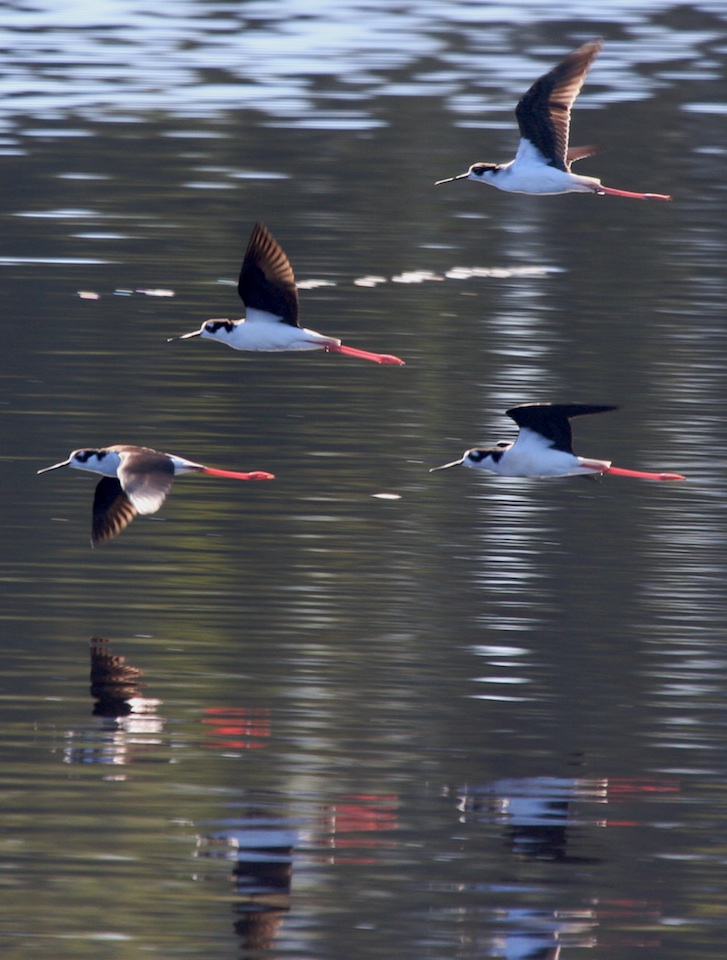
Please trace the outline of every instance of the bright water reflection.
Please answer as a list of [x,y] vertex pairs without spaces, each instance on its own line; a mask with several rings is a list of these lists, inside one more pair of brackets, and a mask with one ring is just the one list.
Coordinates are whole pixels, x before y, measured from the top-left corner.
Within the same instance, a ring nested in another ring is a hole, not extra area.
[[[5,58],[0,185],[5,221],[0,261],[6,329],[2,355],[3,519],[0,568],[4,591],[2,798],[3,957],[268,956],[380,958],[615,956],[722,958],[725,626],[724,218],[723,204],[725,16],[716,0],[691,4],[497,4],[216,2],[151,10],[134,3],[10,6],[0,29]],[[653,206],[583,196],[533,200],[460,184],[434,190],[432,181],[478,158],[512,156],[516,96],[562,53],[599,33],[607,39],[573,119],[575,139],[609,146],[587,168],[610,182],[674,193],[675,203]],[[358,345],[404,356],[401,370],[325,356],[238,356],[214,343],[165,344],[209,316],[240,316],[234,281],[252,222],[264,219],[288,251],[299,278],[304,322]],[[466,471],[426,472],[472,445],[511,437],[508,405],[542,399],[620,403],[619,412],[574,423],[576,450],[627,466],[681,470],[691,481],[680,486],[618,481],[497,482]],[[88,548],[93,479],[67,471],[35,478],[34,472],[83,444],[144,443],[222,467],[271,469],[271,485],[183,479],[159,515],[140,519],[104,550]]]

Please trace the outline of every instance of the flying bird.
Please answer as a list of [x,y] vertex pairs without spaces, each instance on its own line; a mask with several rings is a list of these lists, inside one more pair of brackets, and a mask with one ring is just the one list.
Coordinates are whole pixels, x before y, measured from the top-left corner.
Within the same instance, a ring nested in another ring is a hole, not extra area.
[[274,479],[274,475],[263,471],[239,472],[213,468],[176,456],[145,447],[126,445],[114,445],[104,448],[75,450],[63,461],[37,471],[42,474],[65,466],[101,474],[102,478],[96,486],[92,515],[92,545],[103,544],[117,535],[139,514],[153,514],[161,508],[176,476],[188,473],[199,473],[242,480],[261,480]]
[[238,292],[245,306],[245,318],[240,320],[212,319],[203,323],[199,330],[181,336],[169,338],[168,342],[188,339],[199,336],[220,341],[237,350],[272,352],[318,350],[361,358],[383,364],[403,365],[404,361],[394,356],[366,351],[343,345],[340,340],[299,326],[299,298],[292,267],[284,251],[263,224],[257,223],[253,229],[243,261],[238,282]]
[[432,472],[460,465],[481,470],[501,476],[533,478],[596,474],[607,474],[653,480],[684,480],[683,475],[672,473],[659,473],[631,470],[612,466],[611,461],[580,457],[573,453],[570,417],[613,411],[618,407],[605,405],[529,403],[511,408],[505,412],[520,427],[515,441],[501,441],[491,448],[474,448],[466,451],[460,459],[432,468]]
[[589,192],[638,199],[671,200],[670,196],[653,193],[636,193],[604,186],[599,179],[575,174],[571,171],[572,163],[597,152],[595,147],[568,147],[571,111],[591,64],[602,48],[602,40],[597,40],[585,44],[569,54],[559,64],[537,80],[519,102],[515,112],[521,136],[515,160],[501,164],[479,162],[472,164],[465,173],[437,181],[435,185],[469,178],[505,191],[537,195],[552,195],[573,192]]

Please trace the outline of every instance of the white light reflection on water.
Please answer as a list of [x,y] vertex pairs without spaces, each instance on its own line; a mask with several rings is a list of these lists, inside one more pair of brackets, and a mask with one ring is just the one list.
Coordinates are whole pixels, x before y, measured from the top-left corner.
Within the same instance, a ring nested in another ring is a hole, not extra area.
[[648,549],[651,574],[643,584],[644,631],[647,637],[647,664],[652,722],[648,734],[663,752],[662,770],[703,775],[711,754],[714,772],[722,768],[725,719],[723,705],[727,696],[727,677],[723,630],[716,627],[724,601],[724,584],[727,580],[725,527],[715,527],[715,510],[721,506],[713,500],[707,511],[701,501],[681,506],[678,516],[654,516]]
[[502,490],[497,486],[482,498],[482,532],[479,540],[480,550],[473,575],[483,594],[483,611],[476,619],[488,636],[487,642],[472,645],[472,653],[481,658],[487,672],[473,679],[479,684],[490,684],[490,688],[481,687],[472,695],[477,699],[517,702],[537,697],[537,693],[524,689],[533,682],[533,670],[538,668],[532,658],[539,630],[543,625],[553,602],[552,588],[543,565],[543,548],[554,536],[550,525],[557,509],[533,497],[535,481],[503,481],[495,478],[494,484],[503,483]]
[[[5,11],[0,43],[6,51],[3,110],[52,116],[70,111],[132,119],[134,111],[162,109],[178,115],[197,116],[247,105],[300,126],[370,129],[382,124],[366,102],[372,95],[450,97],[450,107],[464,116],[480,113],[486,100],[465,90],[474,76],[480,84],[501,86],[506,77],[515,99],[562,48],[555,44],[530,45],[526,55],[518,54],[512,30],[550,18],[579,25],[575,38],[587,39],[603,31],[602,11],[576,0],[549,10],[534,0],[513,4],[456,2],[392,5],[384,0],[350,0],[344,3],[301,4],[296,0],[266,0],[243,4],[182,2],[173,11],[151,12],[135,1],[113,3],[39,4]],[[652,96],[655,80],[634,68],[623,69],[632,59],[627,50],[637,40],[640,63],[692,57],[717,34],[707,30],[676,33],[655,20],[673,6],[665,0],[645,5],[626,0],[609,5],[609,14],[620,26],[625,38],[611,41],[598,63],[597,89],[587,93],[588,104]],[[343,89],[326,90],[322,78],[338,77]],[[465,33],[468,43],[451,42],[447,30]],[[697,8],[722,13],[719,3],[703,1]],[[512,104],[498,102],[496,109],[511,114]],[[119,113],[118,90],[123,89],[123,114]],[[703,74],[712,77],[707,65],[703,63]]]
[[[481,549],[475,578],[487,596],[486,611],[477,619],[495,638],[508,634],[531,641],[543,623],[554,598],[543,564],[544,546],[555,539],[552,524],[558,508],[536,493],[545,481],[491,479],[481,501]],[[523,278],[514,270],[500,292],[499,310],[487,318],[488,351],[498,358],[487,392],[482,394],[487,410],[483,417],[483,446],[516,438],[517,426],[503,414],[507,408],[522,402],[558,399],[552,370],[548,311],[537,309],[544,295],[543,279]],[[482,656],[489,670],[476,681],[494,685],[491,691],[475,693],[476,698],[519,702],[534,696],[514,689],[531,682],[530,644],[507,645],[508,661],[490,657],[491,643],[475,647],[474,652]],[[520,247],[515,259],[532,255]],[[503,405],[499,417],[493,406],[499,402]]]
[[[667,410],[678,409],[680,415],[664,415],[663,408],[653,411],[649,424],[654,434],[649,446],[670,444],[679,457],[674,466],[686,475],[688,486],[678,503],[647,510],[645,529],[646,574],[642,586],[643,623],[638,626],[648,638],[646,648],[650,719],[647,735],[659,749],[661,768],[691,776],[722,775],[727,673],[724,652],[724,585],[727,580],[727,497],[725,487],[727,428],[720,408],[725,389],[724,349],[727,345],[723,309],[727,298],[723,267],[727,250],[722,225],[706,217],[698,224],[691,224],[677,236],[664,237],[665,249],[673,250],[681,281],[664,300],[659,313],[664,332],[662,350],[654,362]],[[724,130],[696,121],[690,124],[696,144],[710,146],[700,150],[693,171],[694,180],[706,184],[715,173],[713,150],[719,157],[725,150]],[[712,113],[707,105],[688,104],[685,109],[708,118]]]

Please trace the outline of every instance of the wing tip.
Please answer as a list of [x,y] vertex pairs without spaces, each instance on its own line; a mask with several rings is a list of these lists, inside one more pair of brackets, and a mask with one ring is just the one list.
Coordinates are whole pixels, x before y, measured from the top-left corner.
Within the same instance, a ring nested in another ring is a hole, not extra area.
[[524,409],[542,408],[567,409],[577,410],[569,416],[576,416],[580,414],[608,412],[614,411],[619,409],[619,405],[607,404],[561,403],[556,403],[549,401],[537,401],[518,404],[505,411],[506,415],[514,419],[513,415]]

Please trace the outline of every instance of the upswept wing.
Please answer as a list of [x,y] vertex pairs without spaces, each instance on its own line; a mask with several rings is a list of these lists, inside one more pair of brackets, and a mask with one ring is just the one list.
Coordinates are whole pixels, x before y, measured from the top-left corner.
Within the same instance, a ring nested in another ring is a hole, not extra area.
[[565,57],[563,61],[536,81],[519,102],[515,111],[522,138],[530,141],[553,166],[567,172],[572,161],[588,154],[579,152],[584,149],[593,152],[593,148],[575,148],[569,157],[568,149],[571,109],[581,89],[590,66],[602,47],[602,41],[596,40],[582,46]]
[[[288,325],[298,326],[299,298],[292,267],[285,253],[263,224],[257,223],[254,228],[244,257],[238,283],[238,292],[246,307],[279,317]],[[262,319],[248,316],[248,321]]]

